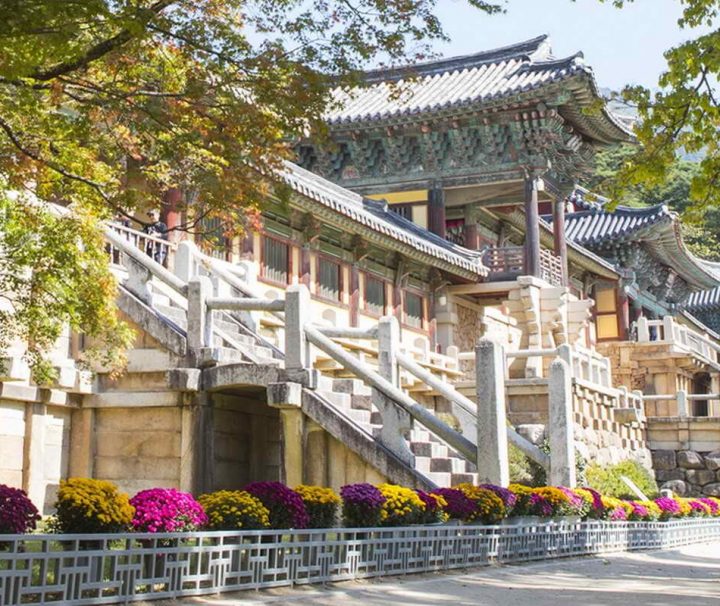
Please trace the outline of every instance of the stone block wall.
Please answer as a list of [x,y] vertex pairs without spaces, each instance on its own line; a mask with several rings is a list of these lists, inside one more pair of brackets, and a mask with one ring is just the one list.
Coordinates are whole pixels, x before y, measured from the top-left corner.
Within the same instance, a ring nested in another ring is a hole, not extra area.
[[653,450],[652,454],[653,464],[658,485],[663,489],[669,489],[680,496],[711,496],[720,497],[720,450],[708,452],[701,452],[690,450]]
[[[651,458],[647,440],[647,427],[644,419],[629,422],[620,418],[616,410],[621,404],[616,392],[592,386],[578,381],[573,381],[573,418],[576,446],[580,454],[590,462],[607,465],[630,459],[636,460],[649,469],[651,465]],[[510,382],[508,392],[508,416],[513,425],[520,426],[527,425],[544,427],[548,422],[548,406],[547,381],[529,378],[528,380]],[[532,433],[537,433],[538,429],[533,429]]]
[[27,402],[7,400],[0,400],[0,483],[23,488],[42,511],[48,513],[54,503],[60,479],[67,476],[68,468],[72,408],[63,406],[51,406],[38,402]]

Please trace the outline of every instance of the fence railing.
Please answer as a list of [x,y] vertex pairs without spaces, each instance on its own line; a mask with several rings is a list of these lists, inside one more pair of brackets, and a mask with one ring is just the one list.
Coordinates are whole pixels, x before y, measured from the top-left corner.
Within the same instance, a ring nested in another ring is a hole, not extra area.
[[657,320],[650,320],[644,317],[639,318],[637,322],[637,341],[642,343],[649,342],[655,342],[672,344],[693,352],[717,365],[719,361],[720,345],[711,340],[707,334],[703,335],[686,326],[677,323],[672,316],[667,316]]
[[[499,280],[512,279],[524,273],[524,262],[525,252],[523,246],[512,246],[496,247],[488,247],[482,258],[483,264],[489,269],[489,280]],[[563,272],[561,260],[549,250],[541,248],[539,257],[540,271],[540,278],[553,285],[559,286],[563,285]]]
[[[178,246],[164,238],[142,232],[118,223],[111,222],[107,224],[107,228],[113,231],[134,247],[165,267],[172,268],[174,265],[174,254]],[[111,264],[116,265],[123,265],[122,258],[123,252],[117,247],[110,244],[108,247],[108,252]]]
[[640,550],[671,548],[720,539],[720,520],[697,520],[668,522],[626,522],[542,523],[513,526],[428,526],[422,527],[280,531],[214,532],[170,534],[49,535],[2,535],[0,543],[0,605],[11,606],[33,603],[72,606],[119,603],[196,596],[235,591],[457,569],[484,565]]

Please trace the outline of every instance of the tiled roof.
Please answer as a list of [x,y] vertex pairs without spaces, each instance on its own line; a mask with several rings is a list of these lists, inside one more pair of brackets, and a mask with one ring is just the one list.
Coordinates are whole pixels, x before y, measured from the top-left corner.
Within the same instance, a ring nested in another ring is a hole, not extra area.
[[481,252],[469,250],[448,241],[422,228],[401,216],[389,210],[385,202],[364,198],[290,162],[285,162],[285,169],[280,176],[293,190],[374,231],[411,247],[419,252],[481,276],[488,272],[481,263]]
[[331,126],[406,117],[431,112],[465,108],[480,103],[486,103],[535,90],[554,82],[580,76],[586,83],[573,88],[575,102],[567,105],[576,120],[585,122],[605,137],[614,140],[626,140],[631,137],[628,128],[607,109],[593,115],[585,115],[577,108],[590,107],[600,96],[591,68],[585,64],[581,53],[562,59],[553,58],[547,35],[528,41],[489,51],[393,69],[372,71],[365,74],[366,86],[349,90],[336,89],[333,94],[335,103],[325,116]]
[[708,310],[720,310],[720,287],[709,290],[695,292],[691,294],[685,306],[686,309],[691,312],[698,312]]
[[637,209],[625,207],[617,207],[614,212],[608,212],[598,207],[577,212],[567,214],[565,222],[566,237],[576,243],[583,245],[597,245],[611,240],[628,239],[634,239],[643,231],[662,222],[672,223],[673,218],[667,207],[663,205]]
[[[659,205],[643,208],[634,208],[618,206],[612,211],[604,210],[602,201],[596,202],[585,200],[581,192],[576,192],[575,204],[585,210],[565,214],[565,232],[567,240],[600,252],[612,242],[644,242],[653,255],[672,268],[696,289],[710,289],[720,284],[720,265],[707,262],[692,255],[685,245],[682,237],[680,221],[677,214],[664,205]],[[545,219],[552,223],[552,216]]]

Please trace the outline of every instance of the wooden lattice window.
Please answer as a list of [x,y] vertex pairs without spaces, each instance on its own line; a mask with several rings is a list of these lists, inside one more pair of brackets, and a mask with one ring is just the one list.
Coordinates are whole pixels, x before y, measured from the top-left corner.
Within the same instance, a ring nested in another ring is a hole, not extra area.
[[319,257],[317,268],[317,294],[326,299],[337,301],[341,299],[342,288],[341,271],[341,265],[338,263],[323,257]]
[[424,302],[423,297],[412,292],[404,291],[404,323],[408,326],[421,329],[423,327],[424,319]]
[[364,309],[370,313],[376,315],[382,315],[385,313],[386,305],[385,283],[381,280],[366,275],[365,281],[364,296]]
[[270,281],[284,284],[288,284],[288,278],[290,273],[289,266],[289,246],[285,243],[268,236],[263,236],[262,243],[262,277]]

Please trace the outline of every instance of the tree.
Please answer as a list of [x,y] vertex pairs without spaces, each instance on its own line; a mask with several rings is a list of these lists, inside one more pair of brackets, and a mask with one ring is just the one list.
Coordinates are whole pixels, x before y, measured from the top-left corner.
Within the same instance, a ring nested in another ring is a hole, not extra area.
[[[679,21],[680,27],[687,28],[703,25],[716,29],[666,51],[667,69],[660,77],[656,92],[640,86],[627,87],[622,93],[626,101],[637,106],[639,120],[635,130],[640,145],[634,154],[625,159],[615,181],[617,191],[640,184],[650,187],[670,181],[678,154],[699,154],[698,171],[691,177],[689,192],[692,203],[687,210],[696,215],[702,215],[707,209],[720,207],[720,147],[718,143],[718,131],[720,127],[720,109],[717,85],[720,74],[720,30],[717,22],[720,5],[717,0],[679,0],[683,7],[683,13]],[[603,0],[620,7],[635,0]]]
[[637,152],[635,146],[626,144],[612,147],[598,153],[595,159],[595,172],[587,185],[591,190],[602,195],[610,196],[618,194],[622,197],[611,202],[633,207],[640,207],[664,204],[683,216],[683,233],[685,241],[692,252],[699,257],[715,261],[720,261],[720,243],[717,238],[720,233],[720,214],[719,209],[708,208],[700,209],[691,201],[691,182],[699,175],[700,169],[697,163],[677,158],[668,169],[665,180],[657,184],[628,184],[619,192],[613,188],[614,181],[627,161],[634,158]]
[[[358,69],[379,57],[390,63],[421,58],[431,42],[445,36],[433,11],[438,0],[54,0],[6,0],[0,6],[0,170],[6,190],[33,193],[2,202],[6,212],[0,216],[0,233],[27,234],[37,247],[27,254],[23,246],[5,248],[0,259],[0,275],[16,275],[13,283],[2,283],[20,333],[28,340],[34,366],[63,321],[119,347],[130,337],[114,322],[96,325],[98,314],[106,319],[113,292],[108,271],[99,261],[102,244],[87,226],[118,213],[130,216],[139,206],[159,206],[168,190],[176,188],[195,201],[190,220],[179,228],[195,230],[204,217],[219,221],[229,236],[255,221],[270,184],[263,177],[289,153],[289,143],[311,128],[321,132],[330,87],[356,83]],[[65,228],[76,220],[81,255],[71,255],[67,265],[48,248],[58,244],[49,233],[60,224]],[[33,297],[15,297],[7,288],[24,288],[21,276],[33,274],[35,287],[56,301],[52,316],[43,319]],[[36,200],[52,201],[73,208],[77,218],[56,219],[32,207]],[[501,10],[503,1],[467,0],[489,15]],[[93,281],[103,285],[90,305],[80,305],[74,296],[91,292]],[[42,271],[43,249],[58,262],[53,271]],[[0,317],[0,332],[8,337],[13,333],[8,315]],[[47,287],[60,276],[69,281],[60,290]],[[30,207],[31,225],[16,212]],[[92,272],[67,271],[85,266],[92,266]]]

